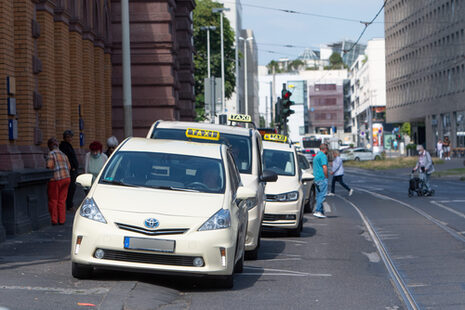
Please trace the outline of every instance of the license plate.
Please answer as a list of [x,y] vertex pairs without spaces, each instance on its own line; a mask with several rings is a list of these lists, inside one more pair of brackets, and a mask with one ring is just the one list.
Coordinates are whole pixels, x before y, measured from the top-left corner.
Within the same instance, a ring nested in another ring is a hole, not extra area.
[[126,249],[145,250],[152,251],[169,253],[173,253],[175,248],[175,240],[152,239],[146,238],[142,238],[124,237],[124,248]]

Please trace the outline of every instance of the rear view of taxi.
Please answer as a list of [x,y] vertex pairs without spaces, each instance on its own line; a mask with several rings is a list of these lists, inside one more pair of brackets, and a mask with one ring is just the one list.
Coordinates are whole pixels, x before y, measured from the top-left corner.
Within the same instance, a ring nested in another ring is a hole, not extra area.
[[[237,203],[241,199],[248,199],[255,194],[240,185],[240,176],[228,147],[224,145],[139,138],[129,138],[117,149],[91,187],[89,174],[78,176],[78,183],[91,188],[75,217],[73,228],[71,255],[73,276],[79,278],[91,278],[94,267],[152,272],[215,276],[222,278],[219,284],[230,288],[233,284],[233,272],[242,270],[245,251],[244,247],[247,225],[247,209],[244,203]],[[215,133],[211,133],[209,138],[215,139]]]
[[304,203],[309,197],[304,197],[307,193],[303,184],[313,180],[313,175],[308,172],[303,172],[299,167],[295,147],[287,142],[287,137],[282,135],[274,134],[265,134],[263,143],[264,151],[263,160],[265,169],[275,172],[278,176],[277,182],[267,184],[265,189],[266,199],[263,227],[287,228],[292,236],[300,236],[303,226]]

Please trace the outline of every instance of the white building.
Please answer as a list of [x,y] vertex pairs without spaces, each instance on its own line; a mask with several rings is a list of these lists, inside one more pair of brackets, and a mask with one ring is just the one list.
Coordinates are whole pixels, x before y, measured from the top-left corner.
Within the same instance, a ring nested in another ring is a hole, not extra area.
[[[365,51],[365,55],[360,55],[350,68],[349,75],[351,86],[351,108],[352,132],[359,145],[365,146],[369,145],[373,147],[375,151],[382,151],[382,143],[377,143],[376,140],[379,133],[379,124],[384,124],[385,120],[384,115],[386,103],[385,49],[385,42],[383,38],[369,40]],[[376,126],[376,130],[372,131],[374,123]]]

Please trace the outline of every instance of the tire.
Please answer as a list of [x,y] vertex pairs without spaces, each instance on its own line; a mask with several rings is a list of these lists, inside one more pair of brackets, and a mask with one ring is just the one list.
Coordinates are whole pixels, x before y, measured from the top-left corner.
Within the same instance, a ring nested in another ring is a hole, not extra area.
[[288,235],[292,237],[299,237],[301,236],[301,232],[303,229],[303,215],[301,211],[301,214],[299,218],[299,223],[296,229],[291,229],[288,231]]
[[312,186],[310,193],[310,197],[308,202],[304,207],[304,213],[312,213],[315,205],[316,195],[316,191],[314,186]]
[[72,262],[72,275],[74,278],[81,279],[88,279],[92,277],[93,269],[93,267]]
[[355,157],[354,161],[355,160],[356,161],[360,161],[360,158],[359,157]]
[[413,195],[412,191],[409,189],[408,193],[408,197],[412,197]]
[[234,274],[226,276],[220,278],[219,284],[220,283],[219,287],[226,289],[232,289],[234,286]]

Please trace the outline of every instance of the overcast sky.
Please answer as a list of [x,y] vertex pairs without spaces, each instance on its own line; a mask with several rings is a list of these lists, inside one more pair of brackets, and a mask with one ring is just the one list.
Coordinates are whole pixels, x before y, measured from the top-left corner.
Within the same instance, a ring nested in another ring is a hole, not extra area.
[[[241,0],[243,7],[243,28],[253,29],[258,44],[260,65],[265,65],[271,60],[286,57],[295,60],[305,47],[317,48],[322,44],[331,43],[345,39],[356,40],[364,27],[359,21],[370,21],[376,14],[383,4],[383,0],[248,0]],[[384,37],[384,10],[372,25],[367,30],[360,41],[365,44],[369,39]],[[293,14],[261,8],[252,7],[252,5],[280,9],[291,10],[310,14]],[[345,19],[350,19],[355,21],[347,21],[334,18],[328,18],[313,16],[311,14],[330,16]],[[288,48],[275,45],[286,45],[288,44],[300,46],[296,48]]]

